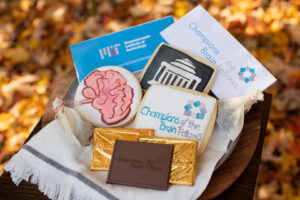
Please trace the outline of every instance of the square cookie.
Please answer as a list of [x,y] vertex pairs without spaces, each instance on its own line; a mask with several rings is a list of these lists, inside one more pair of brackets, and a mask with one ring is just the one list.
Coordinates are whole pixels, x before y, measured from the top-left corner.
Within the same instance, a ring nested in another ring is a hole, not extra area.
[[217,100],[209,95],[195,91],[178,87],[159,85],[152,85],[147,91],[139,107],[134,124],[135,128],[150,128],[154,129],[154,135],[160,137],[168,137],[192,139],[198,140],[198,154],[201,154],[204,150],[212,133],[217,113]]
[[149,60],[147,64],[141,74],[140,78],[140,82],[143,90],[147,90],[151,85],[158,84],[177,86],[198,91],[201,92],[208,93],[215,79],[217,71],[217,67],[202,58],[175,47],[161,43],[157,48]]

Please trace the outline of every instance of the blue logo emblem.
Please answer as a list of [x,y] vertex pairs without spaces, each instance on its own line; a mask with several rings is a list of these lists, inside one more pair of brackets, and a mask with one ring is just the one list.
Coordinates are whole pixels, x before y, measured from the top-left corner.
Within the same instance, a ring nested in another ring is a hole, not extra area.
[[254,81],[254,79],[256,76],[255,69],[253,68],[251,68],[247,66],[248,67],[244,67],[240,68],[240,72],[238,74],[240,78],[240,80],[245,81],[243,82],[247,83],[251,81]]
[[187,116],[192,117],[196,119],[204,119],[207,112],[206,106],[205,104],[200,102],[201,101],[188,101],[188,103],[184,106],[185,112],[184,110],[184,115]]

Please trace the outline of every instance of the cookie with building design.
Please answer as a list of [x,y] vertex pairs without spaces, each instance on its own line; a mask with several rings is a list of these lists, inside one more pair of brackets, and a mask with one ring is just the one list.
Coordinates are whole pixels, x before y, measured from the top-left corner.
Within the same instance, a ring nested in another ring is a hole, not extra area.
[[175,86],[195,90],[201,92],[208,93],[215,79],[217,71],[217,67],[204,59],[200,57],[180,49],[173,46],[168,45],[161,43],[157,48],[149,60],[141,74],[140,81],[142,89],[146,90],[152,85],[159,84]]
[[139,83],[134,74],[121,67],[115,66],[103,66],[93,71],[84,78],[79,85],[76,91],[74,99],[75,103],[75,107],[82,119],[98,127],[117,127],[124,126],[130,122],[134,117],[141,101],[142,91]]
[[152,85],[146,92],[140,105],[134,122],[134,128],[149,128],[154,129],[154,135],[160,137],[182,138],[198,140],[198,153],[200,154],[205,150],[214,127],[217,111],[217,100],[209,95],[196,91],[175,86],[157,85]]

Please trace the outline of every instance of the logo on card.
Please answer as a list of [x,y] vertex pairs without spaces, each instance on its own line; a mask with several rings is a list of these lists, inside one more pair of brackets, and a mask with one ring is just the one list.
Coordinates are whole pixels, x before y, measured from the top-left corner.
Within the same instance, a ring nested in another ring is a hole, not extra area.
[[201,101],[191,101],[191,100],[184,106],[185,112],[184,110],[184,115],[187,116],[191,117],[195,119],[199,119],[203,120],[204,119],[207,112],[206,106],[205,104],[200,102]]
[[119,55],[119,52],[118,47],[120,46],[119,42],[118,44],[116,44],[109,46],[99,49],[99,53],[102,60],[103,59],[107,57],[111,57],[117,55]]
[[246,83],[249,83],[250,81],[254,81],[254,79],[256,76],[255,69],[253,68],[251,68],[247,66],[248,67],[244,67],[240,68],[240,72],[238,74],[240,78],[240,80]]

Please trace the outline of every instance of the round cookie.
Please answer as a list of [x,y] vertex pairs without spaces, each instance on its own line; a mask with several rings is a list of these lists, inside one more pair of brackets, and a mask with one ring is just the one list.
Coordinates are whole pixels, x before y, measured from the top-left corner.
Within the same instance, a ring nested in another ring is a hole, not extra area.
[[104,66],[93,71],[84,78],[77,88],[74,99],[76,103],[75,109],[77,110],[82,119],[98,127],[117,127],[126,125],[135,115],[141,101],[142,93],[140,85],[134,74],[121,67],[115,66]]

